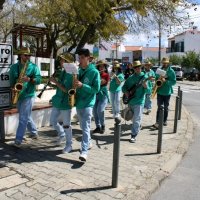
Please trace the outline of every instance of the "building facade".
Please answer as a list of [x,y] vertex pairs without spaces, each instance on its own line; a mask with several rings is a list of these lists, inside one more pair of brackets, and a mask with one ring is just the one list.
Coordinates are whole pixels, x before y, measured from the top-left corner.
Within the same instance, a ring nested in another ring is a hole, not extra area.
[[168,43],[167,54],[169,56],[174,54],[180,56],[185,55],[185,53],[189,51],[193,51],[197,53],[199,53],[200,51],[200,31],[196,30],[198,29],[192,29],[194,30],[189,30],[182,33],[174,36],[174,37],[168,39]]

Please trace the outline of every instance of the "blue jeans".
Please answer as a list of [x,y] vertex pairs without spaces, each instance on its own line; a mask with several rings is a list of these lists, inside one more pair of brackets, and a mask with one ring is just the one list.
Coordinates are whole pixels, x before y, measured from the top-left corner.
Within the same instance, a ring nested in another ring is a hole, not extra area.
[[89,144],[91,139],[90,130],[91,124],[92,112],[93,108],[91,107],[86,107],[88,108],[78,109],[77,110],[77,114],[80,122],[80,126],[82,130],[82,138],[81,149],[81,153],[86,154],[88,153]]
[[96,101],[93,109],[93,113],[95,121],[96,127],[100,127],[105,126],[105,122],[104,111],[108,101],[108,99],[105,95],[103,98],[104,99],[99,99],[99,98],[98,94],[96,97]]
[[135,137],[136,137],[140,130],[140,128],[142,117],[143,109],[143,105],[133,105],[135,106],[131,106],[132,110],[133,110],[134,114],[132,122],[132,131],[131,129],[132,133],[132,136]]
[[[65,110],[61,110],[57,108],[53,107],[52,110],[50,119],[50,123],[58,133],[59,138],[60,137],[62,137],[66,136],[66,145],[71,145],[72,143],[72,137],[71,120],[71,109]],[[60,114],[62,119],[63,125],[60,125],[58,121]]]
[[146,110],[151,110],[152,109],[152,105],[151,94],[146,94],[145,97],[145,101],[144,108],[148,109]]
[[120,97],[121,91],[117,91],[119,92],[110,92],[110,95],[112,107],[112,112],[113,116],[115,116],[119,114],[120,112]]
[[33,135],[37,135],[37,131],[36,126],[31,116],[32,109],[34,101],[34,98],[32,97],[27,98],[22,100],[19,100],[16,105],[19,113],[19,122],[16,134],[16,139],[14,140],[20,143],[22,142],[23,138],[27,128],[29,132]]
[[160,106],[163,105],[164,105],[164,122],[166,122],[168,117],[168,111],[169,103],[171,95],[167,95],[167,96],[157,94],[157,104],[158,108],[157,109],[156,122],[159,123],[159,116]]

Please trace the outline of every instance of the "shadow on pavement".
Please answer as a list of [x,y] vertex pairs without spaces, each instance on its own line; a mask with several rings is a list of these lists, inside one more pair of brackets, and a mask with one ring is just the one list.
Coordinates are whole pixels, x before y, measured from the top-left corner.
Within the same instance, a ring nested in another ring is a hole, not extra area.
[[83,192],[96,191],[103,190],[107,190],[112,188],[112,186],[103,186],[101,187],[88,188],[76,189],[72,189],[60,191],[61,194],[78,193]]

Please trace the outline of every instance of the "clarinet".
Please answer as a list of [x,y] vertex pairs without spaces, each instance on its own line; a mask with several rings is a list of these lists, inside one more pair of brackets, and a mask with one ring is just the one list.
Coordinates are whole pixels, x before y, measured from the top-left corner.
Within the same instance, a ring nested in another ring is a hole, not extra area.
[[[43,93],[46,89],[49,84],[50,84],[50,80],[48,80],[48,81],[45,85],[41,91],[37,96],[38,98],[42,98],[41,97]],[[56,71],[52,74],[52,78],[53,76],[54,78],[59,70],[58,68],[57,70],[54,70]]]

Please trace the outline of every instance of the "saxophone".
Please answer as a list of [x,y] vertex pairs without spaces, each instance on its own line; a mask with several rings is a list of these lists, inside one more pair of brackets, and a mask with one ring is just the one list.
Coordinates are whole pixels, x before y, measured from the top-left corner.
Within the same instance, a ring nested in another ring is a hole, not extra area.
[[26,64],[25,62],[24,66],[21,71],[17,81],[12,90],[12,103],[14,106],[17,102],[21,91],[22,91],[23,87],[23,83],[22,79],[25,75],[28,65],[28,61],[26,61]]
[[69,100],[68,98],[69,102],[69,104],[72,108],[75,104],[75,100],[76,90],[75,82],[77,78],[77,74],[72,74],[73,77],[72,82],[72,87],[68,92]]

